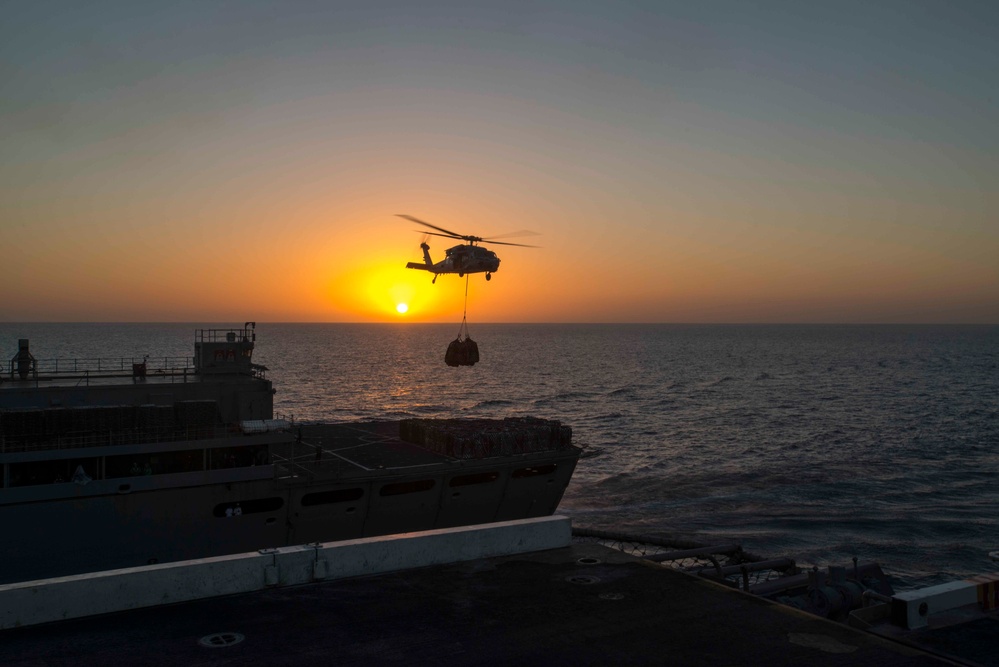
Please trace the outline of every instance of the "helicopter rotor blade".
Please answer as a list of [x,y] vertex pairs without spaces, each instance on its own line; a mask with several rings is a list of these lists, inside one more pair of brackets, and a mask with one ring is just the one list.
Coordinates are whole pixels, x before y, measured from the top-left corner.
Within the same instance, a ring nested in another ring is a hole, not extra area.
[[466,237],[446,229],[418,219],[412,216],[401,214],[397,214],[397,216],[439,231],[439,232],[443,232],[453,238],[458,239],[464,239]]
[[525,229],[498,235],[492,235],[488,238],[484,238],[483,241],[492,241],[495,239],[500,239],[520,237],[531,236],[540,236],[540,233]]
[[[417,231],[425,234],[466,241],[473,245],[476,243],[483,242],[514,246],[529,247],[540,247],[526,244],[514,243],[484,238],[472,235],[462,235],[406,214],[397,214],[397,217],[401,217],[410,221],[435,230],[441,233]],[[541,234],[528,230],[521,230],[514,232],[501,235],[493,238],[507,238],[521,236],[537,236]]]
[[445,234],[433,232],[426,232],[422,230],[413,230],[417,233],[424,234],[425,237],[433,236],[437,236],[447,238],[462,240],[466,238],[462,236],[454,236],[449,234]]
[[542,246],[539,246],[526,244],[506,242],[500,241],[494,241],[487,239],[480,240],[484,243],[513,246],[525,247],[534,248],[538,248]]

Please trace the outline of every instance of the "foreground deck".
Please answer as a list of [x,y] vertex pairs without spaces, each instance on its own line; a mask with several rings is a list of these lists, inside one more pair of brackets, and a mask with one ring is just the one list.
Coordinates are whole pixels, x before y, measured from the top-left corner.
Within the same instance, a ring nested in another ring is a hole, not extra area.
[[[579,545],[288,587],[265,588],[253,592],[1,631],[0,662],[8,667],[34,665],[176,664],[359,665],[385,664],[512,665],[520,664],[627,665],[936,665],[949,663],[923,652],[682,573],[668,570],[600,545]],[[463,539],[473,542],[489,538],[466,528]],[[406,549],[380,537],[379,550]],[[420,539],[415,535],[391,538],[400,541]]]

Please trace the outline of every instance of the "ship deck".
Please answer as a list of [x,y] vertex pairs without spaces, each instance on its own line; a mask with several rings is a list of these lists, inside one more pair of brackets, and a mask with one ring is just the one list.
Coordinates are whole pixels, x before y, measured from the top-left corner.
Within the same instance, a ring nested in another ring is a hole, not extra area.
[[310,464],[311,469],[333,474],[347,470],[373,471],[395,469],[408,469],[434,465],[445,462],[448,458],[399,438],[399,421],[371,422],[311,424],[300,427],[304,452],[295,456],[296,461]]
[[[368,473],[382,475],[389,471],[406,472],[443,466],[466,465],[470,467],[490,464],[490,457],[458,462],[451,457],[400,438],[400,421],[378,421],[374,422],[356,422],[309,424],[293,427],[292,431],[296,436],[295,442],[272,446],[272,454],[279,469],[278,478],[296,476],[331,478],[362,475]],[[522,454],[517,457],[528,461],[534,458],[578,458],[580,449],[574,448],[557,452],[546,450]]]
[[177,664],[356,665],[387,664],[509,665],[513,664],[596,665],[867,665],[879,667],[953,664],[930,654],[683,573],[663,568],[597,544],[575,544],[563,548],[247,593],[3,631],[0,635],[0,662],[9,667],[36,665]]

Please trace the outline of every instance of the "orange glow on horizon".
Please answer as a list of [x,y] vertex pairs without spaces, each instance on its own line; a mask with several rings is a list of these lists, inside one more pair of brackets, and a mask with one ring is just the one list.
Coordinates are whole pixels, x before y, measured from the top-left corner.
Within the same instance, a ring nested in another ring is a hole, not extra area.
[[337,319],[361,321],[398,321],[403,315],[407,320],[419,322],[449,320],[456,307],[460,309],[461,304],[455,300],[457,293],[442,280],[432,285],[430,274],[405,268],[401,262],[382,262],[375,264],[357,267],[340,273],[331,280],[327,299],[330,306],[341,316]]
[[[511,227],[508,217],[540,233],[538,248],[491,247],[503,262],[489,283],[481,273],[468,276],[467,318],[470,323],[513,322],[982,322],[996,319],[995,272],[987,243],[974,253],[952,257],[914,242],[902,246],[889,239],[847,243],[823,231],[805,228],[780,235],[719,220],[699,220],[698,226],[683,226],[690,215],[680,210],[671,215],[673,227],[644,229],[640,244],[585,217],[573,222],[590,230],[584,234],[567,228],[561,215],[544,218],[534,213],[468,222],[458,213],[415,210],[399,205],[387,210],[408,210],[451,229],[502,232]],[[228,321],[455,323],[462,321],[466,279],[442,274],[434,284],[430,273],[405,268],[406,262],[420,260],[419,235],[383,211],[385,204],[338,212],[331,221],[325,202],[301,206],[279,223],[274,212],[254,212],[238,217],[244,230],[238,238],[228,234],[233,225],[205,228],[184,253],[160,253],[152,247],[169,246],[196,236],[171,227],[129,228],[120,220],[101,229],[102,238],[116,241],[87,249],[94,226],[52,230],[43,258],[16,252],[0,265],[0,283],[22,286],[8,294],[10,319],[25,321]],[[273,238],[286,238],[291,252],[269,253]],[[451,241],[432,239],[431,255],[438,260]],[[729,223],[729,237],[701,231],[719,228]],[[763,250],[753,246],[753,235],[767,241]],[[928,233],[943,248],[944,241]]]

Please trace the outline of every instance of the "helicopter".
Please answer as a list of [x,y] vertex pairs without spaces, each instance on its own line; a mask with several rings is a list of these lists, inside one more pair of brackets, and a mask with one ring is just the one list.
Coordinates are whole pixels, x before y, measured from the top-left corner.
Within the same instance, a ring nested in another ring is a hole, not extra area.
[[[404,214],[396,214],[400,217],[438,231],[424,234],[467,241],[468,243],[454,246],[445,250],[445,258],[434,264],[429,252],[429,246],[425,239],[420,246],[423,251],[424,262],[408,262],[406,268],[430,271],[434,275],[433,284],[440,274],[457,273],[460,278],[467,274],[484,272],[486,280],[491,280],[491,274],[499,269],[500,260],[496,253],[484,247],[474,245],[480,242],[525,247],[538,247],[530,245],[493,240],[471,235],[462,235]],[[517,235],[534,234],[534,232],[524,231],[512,234]]]

